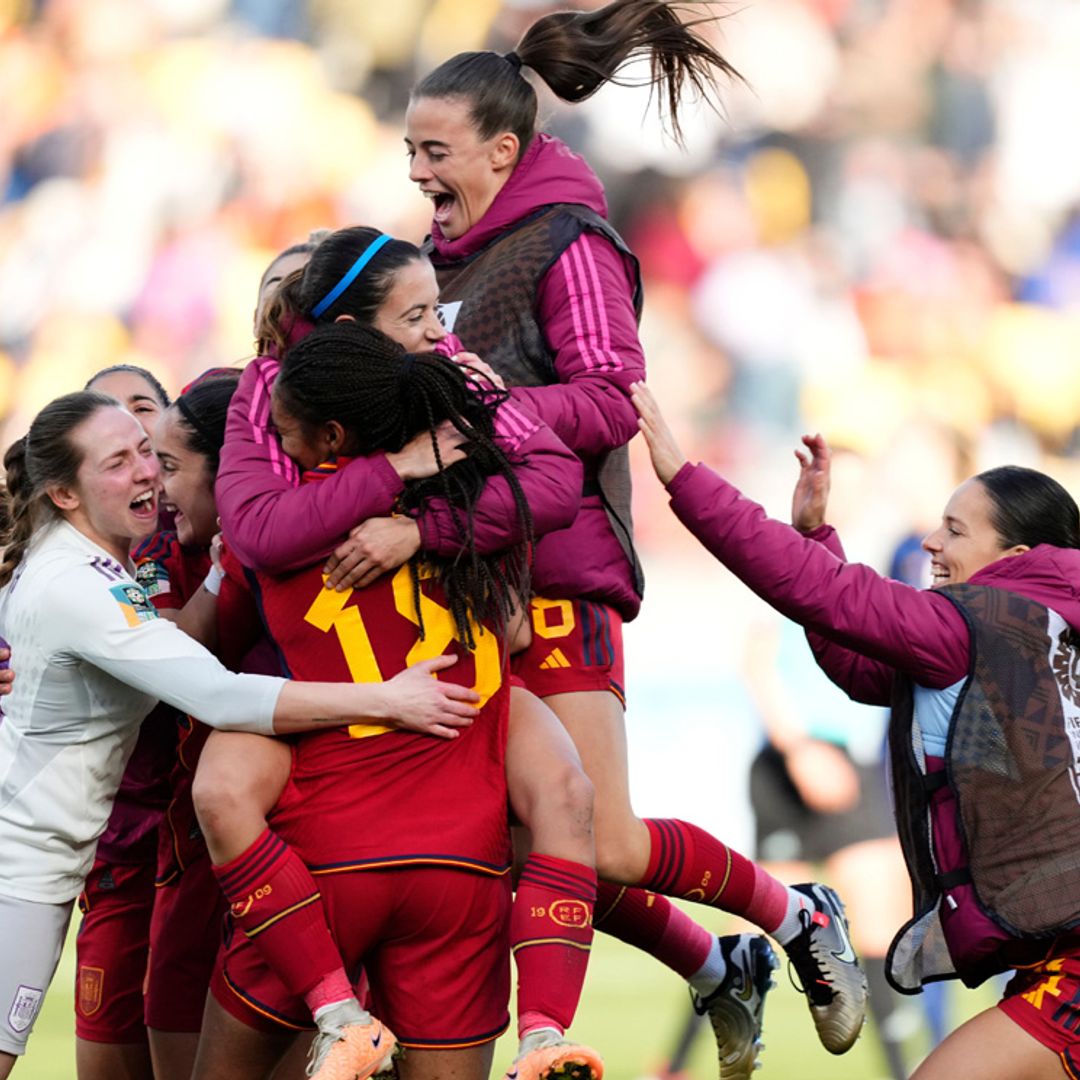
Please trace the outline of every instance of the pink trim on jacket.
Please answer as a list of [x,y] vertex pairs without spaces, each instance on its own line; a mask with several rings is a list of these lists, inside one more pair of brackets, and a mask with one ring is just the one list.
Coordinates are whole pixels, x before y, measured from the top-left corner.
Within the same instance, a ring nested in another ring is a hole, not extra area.
[[[587,475],[593,473],[600,456],[626,444],[637,432],[637,417],[629,398],[629,384],[644,378],[645,364],[633,303],[634,273],[624,258],[604,236],[586,231],[568,247],[539,283],[535,310],[552,355],[557,382],[551,385],[512,388],[513,400],[525,404],[584,460]],[[602,185],[585,161],[554,136],[538,134],[483,217],[465,235],[448,241],[432,223],[432,241],[439,257],[455,259],[477,253],[507,228],[540,208],[557,203],[583,204],[606,218],[607,207]],[[536,551],[534,582],[537,592],[551,598],[588,598],[613,604],[627,621],[635,616],[641,603],[633,588],[633,572],[598,497],[587,497],[572,527],[543,538]]]
[[[846,562],[835,532],[827,526],[806,537],[789,525],[768,518],[763,509],[707,467],[686,463],[668,486],[673,510],[690,531],[733,573],[780,612],[806,628],[819,663],[834,682],[857,701],[888,705],[894,676],[901,671],[926,688],[943,689],[966,677],[970,662],[970,636],[965,618],[945,595],[885,578],[868,566]],[[1071,626],[1080,627],[1080,550],[1040,545],[1020,555],[1000,559],[973,574],[969,582],[1016,592],[1058,612]]]
[[[328,554],[352,528],[371,517],[390,516],[404,485],[384,454],[355,459],[321,484],[301,485],[296,468],[282,451],[276,434],[271,428],[269,403],[272,384],[280,365],[274,356],[255,358],[244,371],[230,406],[216,487],[218,510],[229,545],[245,565],[269,572],[281,572],[310,564]],[[529,504],[536,533],[566,527],[576,514],[582,482],[582,464],[547,428],[515,406],[503,418],[504,406],[496,417],[496,428],[508,451],[521,459],[515,472]],[[504,478],[490,478],[475,511],[475,543],[482,554],[499,550],[522,539],[512,491]],[[454,554],[461,543],[448,506],[435,500],[418,520],[423,548],[442,554]]]

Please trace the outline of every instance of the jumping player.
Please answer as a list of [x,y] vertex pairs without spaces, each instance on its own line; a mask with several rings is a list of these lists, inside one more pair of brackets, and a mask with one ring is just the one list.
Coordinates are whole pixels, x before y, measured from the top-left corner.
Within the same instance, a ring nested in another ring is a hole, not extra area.
[[[413,90],[405,122],[411,179],[433,204],[430,248],[449,325],[504,378],[516,402],[529,405],[581,458],[586,469],[582,508],[572,527],[539,541],[534,571],[533,646],[515,660],[515,673],[556,712],[575,742],[595,790],[598,874],[597,927],[649,951],[690,981],[699,1009],[711,1015],[724,1076],[749,1077],[757,1051],[746,1031],[760,1032],[763,1001],[774,960],[765,942],[752,938],[716,939],[657,894],[693,900],[742,915],[775,936],[800,971],[819,1037],[832,1053],[850,1048],[862,1026],[866,984],[845,939],[843,907],[831,891],[815,884],[788,888],[699,827],[680,820],[640,820],[629,800],[620,624],[638,613],[642,584],[631,538],[626,444],[638,429],[628,387],[644,373],[644,358],[635,323],[642,304],[637,261],[607,220],[604,190],[587,164],[559,140],[537,131],[537,98],[526,69],[563,101],[579,102],[619,75],[630,57],[648,58],[650,76],[677,137],[681,92],[689,86],[708,96],[716,74],[735,74],[696,24],[680,20],[680,5],[653,0],[616,0],[589,12],[552,14],[537,19],[510,53],[478,52],[457,54],[421,80]],[[835,951],[816,942],[827,933]]]

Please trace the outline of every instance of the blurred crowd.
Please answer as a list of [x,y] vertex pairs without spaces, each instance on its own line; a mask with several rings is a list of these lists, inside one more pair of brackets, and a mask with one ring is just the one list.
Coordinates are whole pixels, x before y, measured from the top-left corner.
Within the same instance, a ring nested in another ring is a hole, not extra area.
[[[866,555],[881,566],[903,533],[932,522],[956,474],[1005,459],[1041,466],[1070,483],[1080,450],[1080,146],[1059,117],[1080,94],[1080,8],[1071,0],[756,0],[711,8],[724,16],[709,29],[742,76],[690,113],[680,146],[665,132],[645,89],[611,85],[582,106],[563,106],[542,95],[546,125],[584,153],[607,184],[612,217],[642,259],[647,291],[643,333],[654,386],[688,446],[779,506],[792,475],[787,463],[796,433],[813,429],[865,457]],[[463,48],[509,48],[537,15],[568,5],[527,0],[398,0],[391,5],[334,0],[0,0],[0,434],[7,443],[42,403],[108,363],[133,362],[152,368],[173,391],[206,366],[240,362],[252,352],[251,316],[259,273],[273,253],[319,227],[364,222],[418,241],[426,231],[429,207],[409,182],[401,135],[409,86],[436,62]],[[655,484],[639,484],[639,533],[645,550],[661,548],[678,533]]]
[[[726,8],[712,30],[743,77],[692,113],[681,147],[665,134],[645,91],[615,85],[578,108],[543,100],[549,127],[587,155],[608,186],[612,217],[642,258],[648,288],[644,332],[654,385],[697,454],[730,468],[762,495],[795,432],[815,428],[874,462],[873,492],[889,492],[874,520],[882,536],[932,512],[957,470],[1000,457],[1039,463],[1070,480],[1080,442],[1080,148],[1059,116],[1080,91],[1080,9],[1070,0],[760,0]],[[561,5],[525,0],[400,0],[391,5],[312,0],[0,0],[0,412],[6,441],[44,400],[108,363],[130,360],[153,368],[173,390],[197,370],[250,356],[253,289],[270,254],[318,227],[365,221],[416,240],[425,233],[428,207],[407,181],[401,120],[411,82],[443,57],[464,48],[510,48],[530,20]],[[641,537],[647,549],[670,525],[645,512]]]

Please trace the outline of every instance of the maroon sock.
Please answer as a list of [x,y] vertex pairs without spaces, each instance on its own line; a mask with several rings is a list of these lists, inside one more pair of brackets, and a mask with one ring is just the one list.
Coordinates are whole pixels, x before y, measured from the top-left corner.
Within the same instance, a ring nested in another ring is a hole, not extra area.
[[511,916],[511,945],[518,973],[518,1038],[539,1027],[556,1027],[563,1032],[571,1025],[580,998],[593,933],[592,918],[597,889],[595,869],[553,856],[533,853],[528,859],[520,875]]
[[610,935],[651,955],[686,979],[697,973],[705,963],[713,946],[714,935],[696,923],[665,897],[639,888],[621,886],[599,881],[594,923],[596,930]]
[[641,886],[659,893],[709,905],[743,917],[768,931],[775,928],[786,909],[788,889],[752,862],[695,825],[674,819],[646,819],[652,843],[648,867]]
[[317,885],[303,861],[278,837],[268,829],[243,853],[228,863],[212,868],[229,904],[232,920],[254,943],[265,961],[290,992],[302,998],[314,990],[315,1003],[308,1003],[312,1009],[331,1002],[318,990],[326,986],[331,994],[349,985],[340,955],[329,930]]

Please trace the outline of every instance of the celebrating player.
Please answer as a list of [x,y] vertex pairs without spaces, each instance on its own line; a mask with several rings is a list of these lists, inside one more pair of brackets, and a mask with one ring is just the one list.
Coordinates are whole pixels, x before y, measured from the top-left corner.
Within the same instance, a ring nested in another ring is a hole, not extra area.
[[977,1015],[945,1039],[915,1072],[913,1080],[1041,1080],[1080,1075],[1075,1002],[1080,999],[1080,890],[1076,761],[1070,750],[1077,715],[1077,581],[1080,574],[1080,512],[1071,496],[1054,480],[1034,470],[1007,466],[980,473],[957,488],[944,509],[941,525],[922,541],[932,560],[933,588],[924,590],[881,577],[870,568],[845,561],[839,538],[824,522],[830,477],[828,447],[820,436],[804,437],[790,526],[768,519],[762,508],[703,465],[687,464],[648,390],[639,384],[633,394],[657,474],[668,489],[675,514],[724,565],[781,613],[804,626],[818,661],[831,679],[864,704],[893,705],[890,746],[897,823],[915,896],[915,916],[899,930],[888,953],[889,978],[897,989],[914,994],[924,983],[957,976],[973,987],[999,971],[1015,970],[1001,1003]]
[[[553,717],[530,695],[516,688],[511,694],[511,724],[507,768],[515,813],[532,830],[533,849],[519,880],[512,935],[519,972],[520,1057],[536,1061],[587,1051],[563,1040],[579,999],[587,954],[580,941],[580,927],[555,923],[548,914],[553,902],[570,896],[591,909],[595,891],[590,788],[573,748]],[[304,273],[284,283],[276,303],[269,307],[261,335],[278,347],[310,311],[321,326],[342,319],[379,327],[413,348],[455,350],[435,315],[437,295],[431,266],[415,247],[364,227],[335,232],[320,244]],[[326,552],[346,529],[341,525],[327,527],[344,508],[347,522],[357,523],[358,508],[349,478],[375,475],[382,495],[385,460],[403,461],[403,453],[354,461],[319,485],[350,504],[319,504],[317,519],[290,506],[311,494],[289,484],[274,434],[250,422],[253,415],[267,421],[269,381],[249,380],[256,386],[250,403],[235,400],[231,415],[243,419],[226,444],[219,482],[219,504],[230,543],[259,568],[274,568],[305,553],[308,560]],[[196,795],[215,859],[231,862],[263,832],[265,814],[288,778],[288,762],[272,744],[227,750],[227,744],[258,742],[215,737],[202,761]],[[499,412],[500,442],[514,453],[516,472],[538,532],[570,523],[581,476],[578,460],[543,428],[514,407]],[[383,573],[379,559],[366,559],[372,543],[389,545],[395,568],[410,559],[423,542],[439,555],[457,556],[461,543],[453,515],[437,504],[416,514],[380,520],[385,529],[372,539],[360,524],[351,542],[336,555],[340,584],[366,584]],[[495,551],[522,538],[521,523],[509,510],[514,491],[498,474],[488,480],[474,511],[476,551]],[[405,449],[435,467],[430,445],[413,440]],[[255,364],[271,378],[278,362],[268,355]],[[462,453],[447,439],[439,455],[449,462]],[[467,357],[472,372],[483,369],[476,357]],[[332,1014],[320,1014],[322,1024],[336,1023]],[[320,974],[314,955],[308,963],[316,977]]]
[[[515,673],[556,712],[573,739],[596,791],[597,864],[600,877],[596,926],[650,952],[689,980],[716,1033],[723,1076],[747,1078],[754,1068],[764,1000],[775,958],[760,936],[717,939],[658,894],[690,899],[742,915],[776,936],[800,970],[820,1039],[833,1053],[847,1050],[861,1029],[865,1006],[865,980],[843,942],[843,911],[832,891],[809,885],[788,889],[698,826],[680,820],[643,820],[634,815],[628,791],[621,624],[638,613],[642,583],[631,540],[629,475],[625,445],[638,429],[628,387],[644,373],[644,357],[636,326],[642,299],[637,261],[607,220],[604,190],[588,165],[559,140],[537,130],[537,94],[524,73],[526,68],[563,101],[579,102],[613,79],[631,56],[644,58],[676,134],[684,87],[708,93],[716,74],[734,74],[697,25],[681,21],[676,5],[654,0],[615,0],[591,12],[550,14],[535,21],[510,53],[474,52],[454,56],[421,80],[412,92],[405,125],[411,179],[433,203],[430,251],[450,327],[512,387],[513,401],[529,405],[582,459],[585,469],[582,507],[572,527],[539,540],[534,571],[533,644],[513,662]],[[815,946],[813,960],[806,925],[829,936],[837,952]],[[703,895],[702,881],[717,883]]]
[[[264,974],[259,953],[274,957],[274,971],[299,983],[318,943],[312,911],[321,895],[347,970],[362,959],[371,981],[377,1008],[409,1051],[398,1066],[402,1077],[487,1076],[493,1040],[505,1025],[509,851],[503,754],[509,699],[504,636],[527,580],[527,545],[484,558],[469,541],[483,477],[497,472],[516,493],[520,529],[527,530],[528,513],[509,462],[495,441],[497,398],[471,385],[462,369],[446,358],[407,354],[378,332],[346,324],[317,329],[290,350],[275,384],[273,414],[284,447],[308,472],[309,483],[328,483],[337,459],[398,447],[422,429],[433,439],[437,425],[448,419],[469,442],[469,454],[428,479],[410,482],[401,496],[404,513],[438,500],[454,511],[462,556],[425,555],[359,591],[326,590],[320,565],[286,575],[256,574],[260,611],[289,669],[300,677],[384,678],[412,656],[454,651],[464,656],[457,675],[477,688],[484,706],[479,718],[442,739],[402,737],[362,727],[335,739],[303,739],[294,748],[290,783],[259,838],[237,859],[217,868],[239,929],[214,996],[196,1076],[262,1075],[283,1043],[248,1030],[260,1026],[260,1016],[301,1027],[317,996],[287,992]],[[574,898],[572,877],[551,873],[559,917],[586,950],[590,932],[587,903]],[[349,991],[340,970],[314,988],[325,997]],[[358,1033],[348,1025],[322,1066],[343,1057]],[[316,1056],[328,1044],[316,1039]]]
[[[138,739],[123,773],[105,831],[98,841],[94,863],[77,903],[83,914],[76,940],[76,990],[75,997],[76,1069],[79,1080],[108,1080],[120,1074],[132,1080],[152,1080],[153,1074],[145,1024],[143,990],[146,977],[150,926],[155,897],[154,879],[158,828],[169,798],[168,775],[174,753],[176,713],[168,705],[157,705],[140,726]],[[107,367],[92,377],[84,387],[117,397],[150,436],[162,411],[169,407],[168,392],[150,371],[128,363]]]
[[0,843],[5,853],[0,871],[0,1077],[6,1077],[21,1054],[58,961],[74,898],[82,887],[140,722],[159,697],[211,724],[267,733],[307,730],[377,717],[418,724],[475,713],[470,692],[428,678],[448,661],[434,658],[379,686],[307,684],[227,672],[212,655],[156,613],[133,575],[130,546],[157,527],[159,465],[144,430],[115,399],[92,390],[57,398],[37,415],[28,433],[6,452],[4,557],[0,564],[0,637],[19,641],[19,674],[0,725]]

